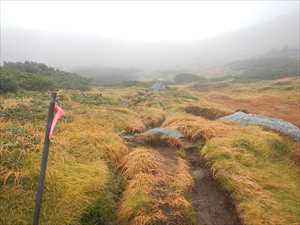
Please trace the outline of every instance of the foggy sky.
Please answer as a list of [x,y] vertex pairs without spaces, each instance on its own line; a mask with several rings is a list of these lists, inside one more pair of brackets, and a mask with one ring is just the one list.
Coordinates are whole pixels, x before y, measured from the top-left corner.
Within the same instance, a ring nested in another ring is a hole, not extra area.
[[1,61],[16,61],[33,60],[64,68],[70,68],[94,66],[103,67],[127,67],[159,69],[163,69],[198,66],[222,63],[263,53],[271,48],[281,48],[284,44],[299,48],[299,1],[262,1],[206,2],[202,1],[198,2],[148,2],[144,1],[140,2],[109,2],[93,1],[89,2],[53,1],[49,2],[1,1]]

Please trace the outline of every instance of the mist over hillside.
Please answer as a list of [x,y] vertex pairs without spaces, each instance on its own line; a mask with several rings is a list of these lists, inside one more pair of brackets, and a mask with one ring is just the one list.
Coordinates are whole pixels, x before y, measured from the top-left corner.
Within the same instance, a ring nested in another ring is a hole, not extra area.
[[[216,37],[204,40],[178,43],[138,43],[104,39],[100,37],[92,36],[48,33],[35,30],[30,30],[1,27],[1,61],[21,61],[30,60],[44,63],[72,71],[81,71],[93,76],[97,75],[97,71],[103,71],[101,68],[130,69],[134,68],[140,70],[162,71],[166,70],[187,71],[197,72],[204,68],[219,65],[223,65],[230,62],[243,59],[264,53],[273,48],[280,48],[286,45],[299,49],[299,36],[300,30],[299,14],[295,13],[279,17],[266,23],[258,24],[254,26],[241,29],[231,33],[226,33]],[[201,29],[201,27],[195,27],[195,29]],[[91,75],[88,71],[93,71]]]

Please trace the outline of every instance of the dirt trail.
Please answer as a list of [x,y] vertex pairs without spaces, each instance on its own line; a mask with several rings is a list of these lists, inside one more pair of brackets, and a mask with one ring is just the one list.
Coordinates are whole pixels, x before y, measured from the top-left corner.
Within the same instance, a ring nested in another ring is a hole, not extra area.
[[190,162],[193,176],[195,181],[195,185],[194,189],[192,193],[192,203],[195,210],[197,214],[197,221],[199,225],[239,225],[241,224],[236,212],[235,206],[231,203],[227,193],[223,190],[220,187],[217,183],[212,177],[208,168],[206,167],[204,162],[200,158],[198,149],[193,148],[187,150],[187,160]]
[[[228,195],[225,191],[221,189],[217,182],[213,179],[208,168],[205,166],[205,162],[200,158],[199,151],[200,147],[194,146],[186,150],[186,159],[189,163],[191,168],[191,172],[195,182],[195,185],[191,194],[192,204],[194,208],[196,215],[197,221],[197,225],[241,225],[241,223],[236,212],[234,205],[232,204]],[[131,148],[140,146],[148,148],[158,152],[172,162],[176,163],[176,150],[168,147],[154,146],[149,146],[140,143],[128,142],[128,146]]]

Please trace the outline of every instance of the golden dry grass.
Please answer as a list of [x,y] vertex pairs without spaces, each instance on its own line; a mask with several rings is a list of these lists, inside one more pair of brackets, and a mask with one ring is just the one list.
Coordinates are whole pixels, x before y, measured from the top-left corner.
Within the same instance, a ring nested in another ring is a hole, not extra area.
[[[163,224],[179,224],[183,225],[188,224],[192,224],[192,206],[183,195],[190,189],[193,184],[192,179],[189,175],[187,165],[182,159],[178,159],[178,165],[174,165],[172,161],[166,159],[161,155],[153,150],[147,149],[135,149],[125,158],[121,168],[122,173],[126,179],[125,191],[123,193],[120,204],[118,214],[118,223],[121,224],[138,225]],[[178,169],[173,170],[173,166]]]
[[200,116],[207,119],[212,120],[214,120],[229,114],[231,113],[227,111],[223,111],[216,108],[208,107],[201,107],[198,105],[187,105],[184,109],[185,112],[196,116]]
[[140,173],[150,174],[159,176],[164,173],[165,168],[164,163],[164,158],[157,152],[151,150],[145,149],[136,149],[124,157],[122,162],[120,166],[122,175],[128,180],[128,179],[132,179],[137,175]]
[[176,192],[181,193],[187,193],[191,192],[194,185],[194,180],[192,176],[191,177],[190,167],[187,162],[187,161],[179,157],[177,159],[177,166],[175,174],[173,181],[173,185],[175,186]]
[[214,88],[206,88],[205,91],[193,91],[193,94],[200,97],[211,105],[215,104],[219,108],[226,111],[235,111],[241,109],[245,109],[250,112],[274,117],[289,121],[299,127],[300,127],[300,116],[299,118],[300,110],[300,81],[299,77],[294,78],[290,78],[268,81],[249,82],[246,86],[245,83],[230,83],[226,87]]
[[[83,117],[79,117],[75,116],[72,124],[65,124],[61,126],[58,131],[55,146],[55,152],[65,152],[70,153],[75,160],[89,162],[100,159],[104,159],[116,165],[121,161],[122,157],[128,153],[128,149],[123,143],[122,139],[111,129],[107,127],[103,129],[97,122],[93,121],[88,121]],[[78,148],[79,145],[82,148]]]
[[200,117],[188,115],[183,115],[179,116],[176,116],[167,120],[163,125],[164,127],[168,127],[177,129],[183,133],[190,139],[193,141],[202,140],[206,140],[212,138],[212,137],[221,136],[225,135],[229,130],[233,129],[232,127],[227,124],[222,122],[210,121]]
[[157,134],[143,134],[136,137],[135,136],[135,141],[141,143],[153,146],[165,146],[173,148],[179,148],[183,145],[182,140],[181,140],[177,138],[165,135]]
[[[195,90],[188,86],[175,86],[164,92],[158,93],[146,93],[145,88],[101,88],[101,93],[114,104],[96,105],[85,102],[84,98],[74,102],[74,95],[82,97],[80,92],[74,91],[62,92],[61,100],[67,116],[58,124],[51,147],[46,183],[46,189],[42,215],[42,224],[55,225],[89,225],[93,218],[97,220],[96,224],[108,224],[115,219],[113,213],[117,214],[117,224],[132,225],[174,224],[187,225],[193,224],[193,209],[186,196],[194,186],[189,166],[185,160],[174,156],[173,161],[150,149],[135,149],[128,155],[129,151],[118,134],[123,133],[139,133],[148,128],[158,126],[163,122],[164,127],[176,128],[185,134],[190,140],[207,142],[201,154],[209,162],[216,178],[231,194],[245,225],[267,225],[300,224],[299,216],[300,164],[299,145],[286,141],[277,134],[254,127],[241,128],[233,124],[207,120],[201,117],[180,113],[185,107],[190,105],[230,112],[242,107],[251,111],[282,118],[298,124],[299,79],[285,81],[272,81],[249,84],[232,84],[228,86],[211,89],[207,88],[205,92]],[[31,223],[34,205],[34,196],[36,188],[47,108],[49,97],[45,94],[31,93],[24,97],[0,96],[1,109],[0,130],[0,224],[11,225],[26,225]],[[172,139],[161,137],[157,139],[149,139],[150,142],[167,144],[172,147],[180,147],[182,143]],[[124,190],[118,203],[115,195],[120,189],[115,167],[124,178]],[[24,111],[31,107],[42,105],[37,111]],[[128,109],[121,104],[124,99],[128,101]],[[100,90],[96,89],[86,94],[93,95]]]
[[202,151],[202,155],[211,165],[213,173],[222,186],[230,192],[237,206],[238,212],[242,219],[243,224],[249,225],[262,224],[274,225],[293,224],[300,224],[300,207],[298,199],[300,199],[299,193],[300,183],[300,170],[298,163],[299,145],[290,140],[285,140],[277,134],[271,131],[265,131],[261,128],[251,126],[244,128],[240,128],[236,125],[217,121],[209,121],[199,117],[182,115],[176,116],[166,121],[163,126],[179,129],[193,141],[204,139],[207,143]]
[[[127,128],[136,117],[133,113],[121,110],[109,110],[107,106],[91,106],[72,102],[69,93],[64,93],[63,104],[66,114],[57,127],[51,144],[46,181],[46,186],[43,205],[41,223],[50,225],[57,224],[61,225],[68,224],[76,225],[89,224],[88,219],[91,215],[96,215],[90,220],[96,219],[98,224],[106,224],[113,219],[115,201],[114,197],[117,186],[113,167],[120,163],[122,157],[129,151],[117,133]],[[1,201],[0,208],[0,224],[11,225],[26,225],[31,223],[32,219],[39,167],[46,118],[48,98],[47,96],[37,95],[26,103],[29,107],[36,107],[37,101],[46,106],[42,110],[43,114],[37,116],[42,119],[31,120],[38,111],[26,112],[27,108],[20,108],[20,101],[7,99],[5,101],[18,102],[15,104],[10,103],[8,114],[4,114],[4,118],[0,118],[0,197]],[[28,112],[33,115],[27,116]]]
[[158,127],[164,122],[165,118],[165,113],[161,110],[157,108],[150,108],[146,107],[148,108],[137,108],[136,110],[141,113],[140,117],[147,128],[151,128]]
[[206,160],[211,163],[213,172],[216,178],[231,194],[236,205],[243,224],[250,225],[264,224],[269,225],[300,224],[299,204],[300,194],[300,168],[291,159],[292,145],[276,134],[271,132],[264,131],[260,128],[256,127],[248,127],[230,131],[225,137],[220,137],[212,138],[204,148],[201,153]]

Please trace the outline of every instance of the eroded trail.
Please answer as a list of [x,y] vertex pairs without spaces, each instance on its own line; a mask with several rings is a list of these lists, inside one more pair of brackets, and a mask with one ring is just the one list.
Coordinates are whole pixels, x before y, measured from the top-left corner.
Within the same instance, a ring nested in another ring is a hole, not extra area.
[[[211,176],[209,168],[206,167],[205,162],[201,158],[199,153],[201,146],[194,146],[185,149],[185,155],[183,158],[187,161],[190,166],[190,172],[194,180],[195,185],[189,194],[195,212],[196,222],[197,225],[240,225],[241,223],[236,212],[236,210],[230,199],[225,191],[221,189],[217,182]],[[176,148],[162,146],[158,145],[150,146],[144,143],[128,142],[128,147],[143,147],[158,152],[174,165],[168,165],[175,168],[179,157],[176,153]]]
[[237,225],[241,224],[237,215],[235,208],[231,202],[226,192],[220,188],[216,181],[212,177],[209,170],[199,156],[198,149],[193,148],[187,150],[187,159],[190,163],[193,177],[195,182],[195,186],[192,195],[192,203],[197,215],[197,221],[199,225]]

